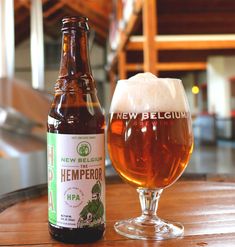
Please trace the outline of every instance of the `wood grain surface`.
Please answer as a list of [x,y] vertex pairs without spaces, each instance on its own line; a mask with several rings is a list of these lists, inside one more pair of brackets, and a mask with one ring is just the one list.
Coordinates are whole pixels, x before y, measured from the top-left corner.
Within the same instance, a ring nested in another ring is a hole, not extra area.
[[[184,237],[176,239],[160,241],[147,241],[133,240],[122,237],[114,231],[113,224],[117,220],[140,215],[140,208],[137,194],[135,189],[125,184],[108,184],[106,196],[107,211],[107,226],[104,238],[93,244],[81,245],[84,246],[136,246],[134,247],[142,246],[146,247],[153,246],[165,246],[170,247],[175,246],[179,247],[198,246],[226,246],[231,247],[235,246],[235,183],[213,182],[196,182],[182,181],[175,184],[164,191],[161,198],[159,208],[159,216],[165,219],[182,222],[185,227],[185,232]],[[65,245],[54,240],[49,236],[47,228],[47,196],[41,196],[37,198],[18,203],[6,209],[0,213],[0,246],[54,246],[63,246]]]

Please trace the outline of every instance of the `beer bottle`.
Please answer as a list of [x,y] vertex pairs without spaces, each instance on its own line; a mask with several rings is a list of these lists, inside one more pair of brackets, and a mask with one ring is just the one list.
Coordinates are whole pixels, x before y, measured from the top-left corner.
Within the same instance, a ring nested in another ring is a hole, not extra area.
[[71,243],[83,243],[96,241],[102,237],[105,229],[105,201],[104,152],[104,115],[97,97],[97,91],[90,67],[88,47],[88,19],[84,17],[67,17],[62,20],[62,49],[60,69],[58,79],[55,85],[55,94],[48,117],[48,122],[47,126],[48,130],[47,138],[48,162],[48,207],[49,231],[52,237],[60,241]]

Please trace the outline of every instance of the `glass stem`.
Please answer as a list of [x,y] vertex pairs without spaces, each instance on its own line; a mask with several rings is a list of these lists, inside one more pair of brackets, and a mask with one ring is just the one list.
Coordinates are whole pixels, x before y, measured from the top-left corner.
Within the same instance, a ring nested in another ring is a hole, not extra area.
[[157,217],[157,211],[159,199],[162,192],[162,189],[156,190],[154,190],[143,188],[139,189],[137,189],[138,194],[139,192],[139,196],[142,212],[142,216],[148,218]]

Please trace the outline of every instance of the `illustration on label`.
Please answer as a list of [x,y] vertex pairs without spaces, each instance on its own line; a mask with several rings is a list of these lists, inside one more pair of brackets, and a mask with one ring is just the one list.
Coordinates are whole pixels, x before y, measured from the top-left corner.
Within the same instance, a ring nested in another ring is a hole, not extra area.
[[97,181],[95,185],[92,188],[91,195],[92,193],[92,200],[87,202],[87,204],[82,210],[80,214],[80,217],[78,221],[78,228],[84,227],[87,226],[94,226],[97,224],[103,223],[104,221],[103,217],[104,213],[104,207],[103,203],[100,198],[101,198],[101,194],[102,188],[100,181]]

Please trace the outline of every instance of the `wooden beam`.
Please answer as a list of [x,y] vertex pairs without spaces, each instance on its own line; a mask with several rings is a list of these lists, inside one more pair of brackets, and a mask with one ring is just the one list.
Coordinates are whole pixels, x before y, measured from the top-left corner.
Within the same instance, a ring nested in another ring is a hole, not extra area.
[[15,45],[17,45],[21,43],[23,41],[29,38],[30,30],[30,25],[29,27],[30,20],[30,16],[29,18],[30,13],[29,9],[27,9],[23,6],[16,11],[15,12]]
[[[67,6],[65,6],[63,11],[59,11],[62,9],[59,9],[49,16],[48,17],[45,21],[46,24],[51,27],[55,26],[55,30],[60,33],[60,28],[61,24],[60,24],[63,17],[71,15],[71,16],[78,15],[82,15],[82,14],[75,11],[69,7]],[[102,42],[98,42],[103,46],[106,40],[108,34],[100,27],[96,25],[91,21],[93,20],[89,20],[89,23],[90,29],[93,29],[97,35],[96,34],[95,39],[100,41]],[[58,24],[59,22],[59,26],[57,29]],[[53,14],[53,19],[52,17]]]
[[104,7],[104,9],[100,11],[102,2],[101,0],[97,1],[93,1],[89,0],[83,1],[71,0],[69,1],[73,1],[78,4],[80,8],[81,8],[86,12],[90,12],[93,16],[98,18],[99,20],[104,22],[107,26],[107,22],[109,22],[109,15],[111,11],[112,10],[108,10],[107,8],[109,5],[110,4],[106,2],[112,2],[106,0],[105,3],[107,7]]
[[43,17],[46,18],[53,14],[54,13],[59,9],[63,7],[64,5],[64,3],[60,2],[58,2],[58,3],[54,5],[43,13]]
[[[184,62],[166,63],[160,63],[159,61],[159,63],[155,65],[155,69],[159,71],[189,71],[202,70],[206,70],[206,63],[202,62]],[[143,71],[144,69],[144,64],[136,63],[130,63],[125,65],[125,67],[127,71]]]
[[123,17],[123,4],[122,0],[117,0],[117,4],[116,2],[117,6],[116,5],[117,10],[117,17],[116,15],[117,21],[121,21]]
[[86,3],[82,3],[82,1],[72,0],[61,0],[63,3],[75,11],[83,15],[83,16],[87,16],[90,19],[97,25],[103,29],[104,31],[108,32],[109,24],[108,26],[109,20],[109,19],[107,15],[103,16],[98,15],[93,8],[88,8],[90,7],[86,6]]
[[[29,38],[30,32],[30,24],[29,26],[30,21],[29,14],[26,19],[26,22],[24,23],[19,24],[15,25],[15,43],[16,47],[18,45],[25,40]],[[20,30],[20,32],[16,31],[19,30]]]
[[206,63],[202,62],[177,62],[175,63],[159,63],[156,65],[160,71],[187,71],[202,70],[206,70]]
[[168,41],[158,42],[156,43],[156,47],[160,50],[204,50],[223,49],[234,49],[235,47],[235,40],[233,41],[224,40],[212,41],[209,40],[207,41]]
[[30,8],[30,4],[29,0],[14,0],[14,10],[16,11],[21,8],[23,7],[24,8],[29,9]]
[[119,79],[125,79],[127,78],[126,69],[126,52],[122,50],[122,52],[121,50],[118,54],[118,65]]
[[116,65],[118,58],[117,60],[118,53],[124,49],[129,39],[130,35],[135,27],[138,20],[140,11],[142,10],[143,2],[142,0],[136,0],[134,3],[134,11],[131,15],[126,27],[124,28],[126,29],[119,33],[121,34],[120,42],[117,49],[116,53],[113,57],[112,61],[110,63],[110,69],[114,69],[112,68]]
[[[235,47],[235,35],[226,34],[222,35],[216,35],[181,35],[166,35],[162,36],[160,35],[156,37],[155,38],[155,47],[159,50],[203,50],[226,49],[234,49]],[[143,36],[138,36],[140,37],[136,39],[134,36],[130,41],[127,46],[127,50],[142,50],[144,46],[144,40]]]
[[[104,25],[103,20],[101,23],[100,20],[97,18],[93,18],[90,13],[87,13],[76,4],[74,6],[71,1],[61,0],[65,4],[67,12],[75,13],[75,14],[83,16],[87,16],[89,19],[90,27],[92,27],[98,35],[99,35],[104,39],[106,39],[108,35],[108,23],[107,21]],[[104,26],[105,24],[105,28]]]
[[144,53],[144,71],[146,72],[150,72],[154,74],[156,73],[156,65],[157,61],[156,56],[155,42],[156,28],[156,22],[157,16],[156,8],[157,0],[145,0],[143,6],[143,27],[144,39],[143,43]]
[[68,15],[70,14],[65,11],[61,9],[57,9],[54,13],[50,13],[52,14],[48,16],[45,20],[47,24],[47,25],[52,26],[56,25],[57,26],[58,24],[59,22],[61,27],[61,21],[63,18],[64,17],[67,15]]
[[108,74],[109,74],[110,88],[110,93],[109,98],[111,102],[112,98],[116,85],[116,78],[115,74],[113,70],[110,70]]
[[98,0],[86,0],[85,3],[89,8],[94,9],[97,14],[108,19],[109,19],[109,14],[111,13],[112,9],[112,3],[113,1],[102,0],[96,1]]
[[129,71],[143,71],[144,69],[144,64],[140,63],[130,63],[126,64],[126,70]]
[[27,8],[28,9],[29,9],[31,5],[30,0],[18,0],[21,4],[23,6]]
[[143,41],[132,41],[131,38],[126,47],[126,50],[131,50],[129,51],[134,50],[136,51],[143,50]]
[[18,0],[14,0],[14,10],[16,11],[21,7],[22,7],[21,1]]
[[[117,60],[118,58],[118,67],[119,79],[126,79],[126,68],[125,70],[126,63],[126,54],[124,50],[123,49],[118,52]],[[123,5],[122,0],[117,0],[116,4],[117,10],[117,17],[116,17],[118,22],[120,22],[122,20],[123,16]],[[123,32],[120,32],[120,40],[122,40]]]
[[[128,40],[130,36],[135,28],[137,23],[138,23],[139,15],[141,11],[143,6],[143,2],[139,0],[138,2],[138,0],[134,2],[133,11],[132,15],[129,20],[126,26],[124,31],[128,37],[127,36]],[[124,45],[126,44],[125,42]]]
[[[30,12],[29,10],[23,7],[19,9],[15,12],[15,25],[17,25],[23,23],[28,19]],[[19,31],[21,30],[16,30]]]

